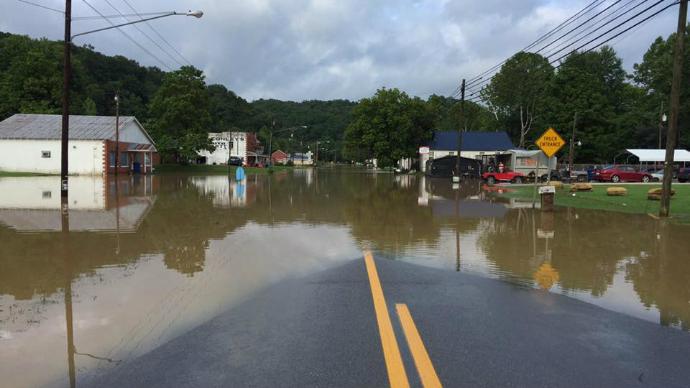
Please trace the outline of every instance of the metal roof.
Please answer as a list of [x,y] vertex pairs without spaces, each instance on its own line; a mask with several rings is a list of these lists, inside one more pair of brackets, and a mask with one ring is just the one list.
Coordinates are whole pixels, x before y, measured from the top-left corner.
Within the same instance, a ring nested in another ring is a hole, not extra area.
[[[496,132],[462,131],[462,151],[503,151],[515,148],[510,139],[507,133],[503,131]],[[432,140],[429,145],[431,150],[439,150],[452,151],[457,150],[458,131],[436,131]]]
[[[61,140],[62,115],[42,114],[15,114],[0,123],[0,139]],[[98,116],[70,115],[69,126],[69,140],[115,140],[115,116]],[[132,120],[146,133],[134,116],[120,116],[119,126],[120,130]]]
[[[626,149],[626,151],[634,155],[639,158],[640,162],[664,162],[666,150],[664,149]],[[690,162],[690,152],[686,150],[682,149],[675,149],[674,152],[674,162]]]

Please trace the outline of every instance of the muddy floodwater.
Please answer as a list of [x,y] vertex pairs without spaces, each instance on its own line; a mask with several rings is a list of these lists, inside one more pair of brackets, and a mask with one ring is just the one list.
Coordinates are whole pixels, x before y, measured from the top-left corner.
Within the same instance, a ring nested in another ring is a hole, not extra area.
[[223,175],[169,175],[124,177],[117,182],[99,177],[72,177],[68,214],[62,216],[58,177],[0,178],[0,385],[9,387],[60,386],[79,385],[157,347],[251,297],[255,293],[284,279],[303,276],[361,259],[363,249],[371,249],[377,257],[484,276],[526,287],[566,295],[607,309],[682,330],[690,330],[690,226],[664,224],[648,216],[562,208],[553,213],[542,213],[530,204],[493,196],[482,191],[479,183],[464,184],[455,191],[447,180],[370,173],[362,170],[321,168],[249,176],[242,183]]

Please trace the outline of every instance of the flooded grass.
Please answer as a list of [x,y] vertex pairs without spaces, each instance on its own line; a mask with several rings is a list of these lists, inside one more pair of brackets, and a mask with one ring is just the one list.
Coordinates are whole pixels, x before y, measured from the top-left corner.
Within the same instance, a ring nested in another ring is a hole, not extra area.
[[[627,189],[627,196],[608,196],[605,191],[611,185],[594,185],[592,192],[581,192],[571,193],[569,184],[562,189],[557,190],[555,201],[558,206],[598,210],[612,211],[636,214],[658,214],[659,208],[659,201],[646,199],[648,190],[661,187],[660,185],[634,184],[620,184],[616,187],[623,187]],[[676,194],[672,197],[671,210],[673,218],[681,222],[690,219],[690,185],[673,185]],[[532,200],[534,193],[534,188],[530,186],[521,186],[505,192],[504,197]]]

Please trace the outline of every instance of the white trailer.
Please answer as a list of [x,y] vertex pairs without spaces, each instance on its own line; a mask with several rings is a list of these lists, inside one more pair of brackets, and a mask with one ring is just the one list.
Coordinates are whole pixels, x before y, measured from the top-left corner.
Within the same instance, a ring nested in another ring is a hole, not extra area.
[[527,150],[513,149],[505,152],[510,155],[510,159],[508,166],[511,170],[522,173],[528,176],[537,176],[541,177],[547,175],[549,170],[551,171],[555,171],[557,167],[557,159],[555,156],[548,159],[541,150]]

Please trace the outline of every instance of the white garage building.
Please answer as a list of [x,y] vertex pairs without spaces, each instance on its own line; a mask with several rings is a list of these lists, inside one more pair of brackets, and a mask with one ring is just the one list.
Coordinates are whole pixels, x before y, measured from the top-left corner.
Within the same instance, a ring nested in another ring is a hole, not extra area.
[[[15,114],[0,123],[0,171],[59,174],[61,166],[61,115],[27,114]],[[69,130],[69,173],[75,175],[98,175],[114,172],[116,143],[115,116],[89,116],[71,115]],[[157,151],[153,141],[134,116],[121,116],[119,123],[119,171],[123,173],[131,172],[150,173],[158,159]]]

